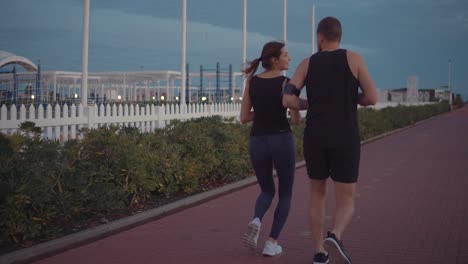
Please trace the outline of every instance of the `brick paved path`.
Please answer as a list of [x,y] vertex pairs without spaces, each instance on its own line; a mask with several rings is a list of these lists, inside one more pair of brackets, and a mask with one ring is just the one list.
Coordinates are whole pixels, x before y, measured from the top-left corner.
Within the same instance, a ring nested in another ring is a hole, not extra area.
[[[344,236],[344,243],[355,263],[370,264],[468,263],[468,107],[458,111],[443,115],[391,136],[367,144],[362,147],[361,169],[355,218]],[[282,256],[275,258],[263,258],[259,249],[255,254],[242,247],[240,238],[252,213],[254,201],[258,193],[259,186],[255,185],[169,216],[37,262],[42,263],[199,263],[207,264],[214,263],[310,263],[313,255],[307,217],[309,200],[307,176],[303,167],[297,170],[291,214],[279,240],[285,251]],[[271,225],[272,211],[266,215],[260,240],[262,246]],[[333,207],[333,189],[330,187],[327,224],[332,224],[330,214]]]

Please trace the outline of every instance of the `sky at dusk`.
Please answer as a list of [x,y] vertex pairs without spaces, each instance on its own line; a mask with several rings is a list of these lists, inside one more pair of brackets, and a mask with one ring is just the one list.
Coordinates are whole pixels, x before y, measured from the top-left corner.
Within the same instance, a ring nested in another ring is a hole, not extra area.
[[[322,17],[335,16],[341,21],[343,28],[342,46],[362,54],[379,89],[385,89],[405,87],[407,77],[414,75],[419,78],[419,88],[438,88],[448,83],[448,60],[452,61],[452,83],[454,91],[462,94],[464,99],[468,99],[468,53],[466,49],[468,41],[468,0],[414,0],[410,1],[396,0],[391,1],[377,0],[346,0],[326,1],[288,0],[288,35],[287,44],[292,59],[288,76],[292,75],[297,64],[304,58],[311,55],[311,15],[312,3],[315,3],[317,24]],[[91,0],[90,19],[89,70],[94,71],[180,70],[181,57],[181,0],[112,0]],[[40,59],[43,70],[81,71],[81,58],[83,7],[83,0],[16,0],[1,2],[2,14],[0,18],[0,49],[29,59],[36,63]],[[187,61],[193,71],[197,71],[200,64],[213,69],[217,61],[224,65],[232,64],[235,71],[239,71],[242,60],[242,0],[187,0]],[[282,40],[283,0],[248,0],[248,22],[247,54],[249,60],[258,57],[263,44],[271,40]]]

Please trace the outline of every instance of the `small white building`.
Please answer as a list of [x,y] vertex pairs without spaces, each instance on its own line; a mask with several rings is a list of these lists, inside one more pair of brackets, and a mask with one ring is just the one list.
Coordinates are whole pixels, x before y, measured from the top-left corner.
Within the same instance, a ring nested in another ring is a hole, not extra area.
[[417,76],[409,76],[407,79],[407,83],[406,102],[412,103],[417,102],[418,102],[419,96],[418,89],[419,91],[419,80]]
[[407,87],[403,87],[395,89],[383,89],[379,91],[378,101],[381,102],[407,103],[428,102],[438,102],[446,100],[448,101],[450,96],[450,92],[443,86],[439,89],[419,89],[419,81],[417,76],[409,76],[407,79]]
[[450,97],[450,91],[446,89],[434,89],[434,96],[435,100],[440,102],[441,101],[449,101]]

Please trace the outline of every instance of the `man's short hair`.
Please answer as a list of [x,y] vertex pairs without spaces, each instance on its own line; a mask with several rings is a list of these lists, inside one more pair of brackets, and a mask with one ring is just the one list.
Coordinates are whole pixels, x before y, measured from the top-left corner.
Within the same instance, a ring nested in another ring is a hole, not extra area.
[[323,35],[327,41],[341,41],[342,30],[340,21],[337,18],[333,17],[324,17],[319,23],[317,29],[317,34],[320,34],[319,33]]

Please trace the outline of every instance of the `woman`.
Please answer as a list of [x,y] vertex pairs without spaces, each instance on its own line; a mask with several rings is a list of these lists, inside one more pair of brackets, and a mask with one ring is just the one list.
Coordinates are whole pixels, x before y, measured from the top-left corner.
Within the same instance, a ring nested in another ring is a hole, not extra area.
[[[279,186],[278,190],[279,196],[279,201],[275,210],[274,219],[269,238],[265,243],[263,255],[268,256],[274,256],[282,253],[282,247],[276,242],[289,214],[295,169],[295,149],[294,140],[286,114],[288,110],[282,106],[282,89],[289,79],[281,74],[282,70],[287,70],[290,59],[284,43],[278,42],[269,42],[264,45],[261,56],[251,62],[249,67],[243,71],[247,78],[247,81],[243,97],[240,116],[241,123],[253,122],[250,135],[250,156],[261,191],[256,202],[253,220],[248,225],[248,229],[242,240],[245,246],[256,249],[262,219],[269,207],[275,194],[275,186],[272,173],[273,164],[277,172]],[[291,118],[294,123],[300,123],[300,118],[298,111],[290,110]],[[256,76],[255,73],[260,63],[265,70]]]

